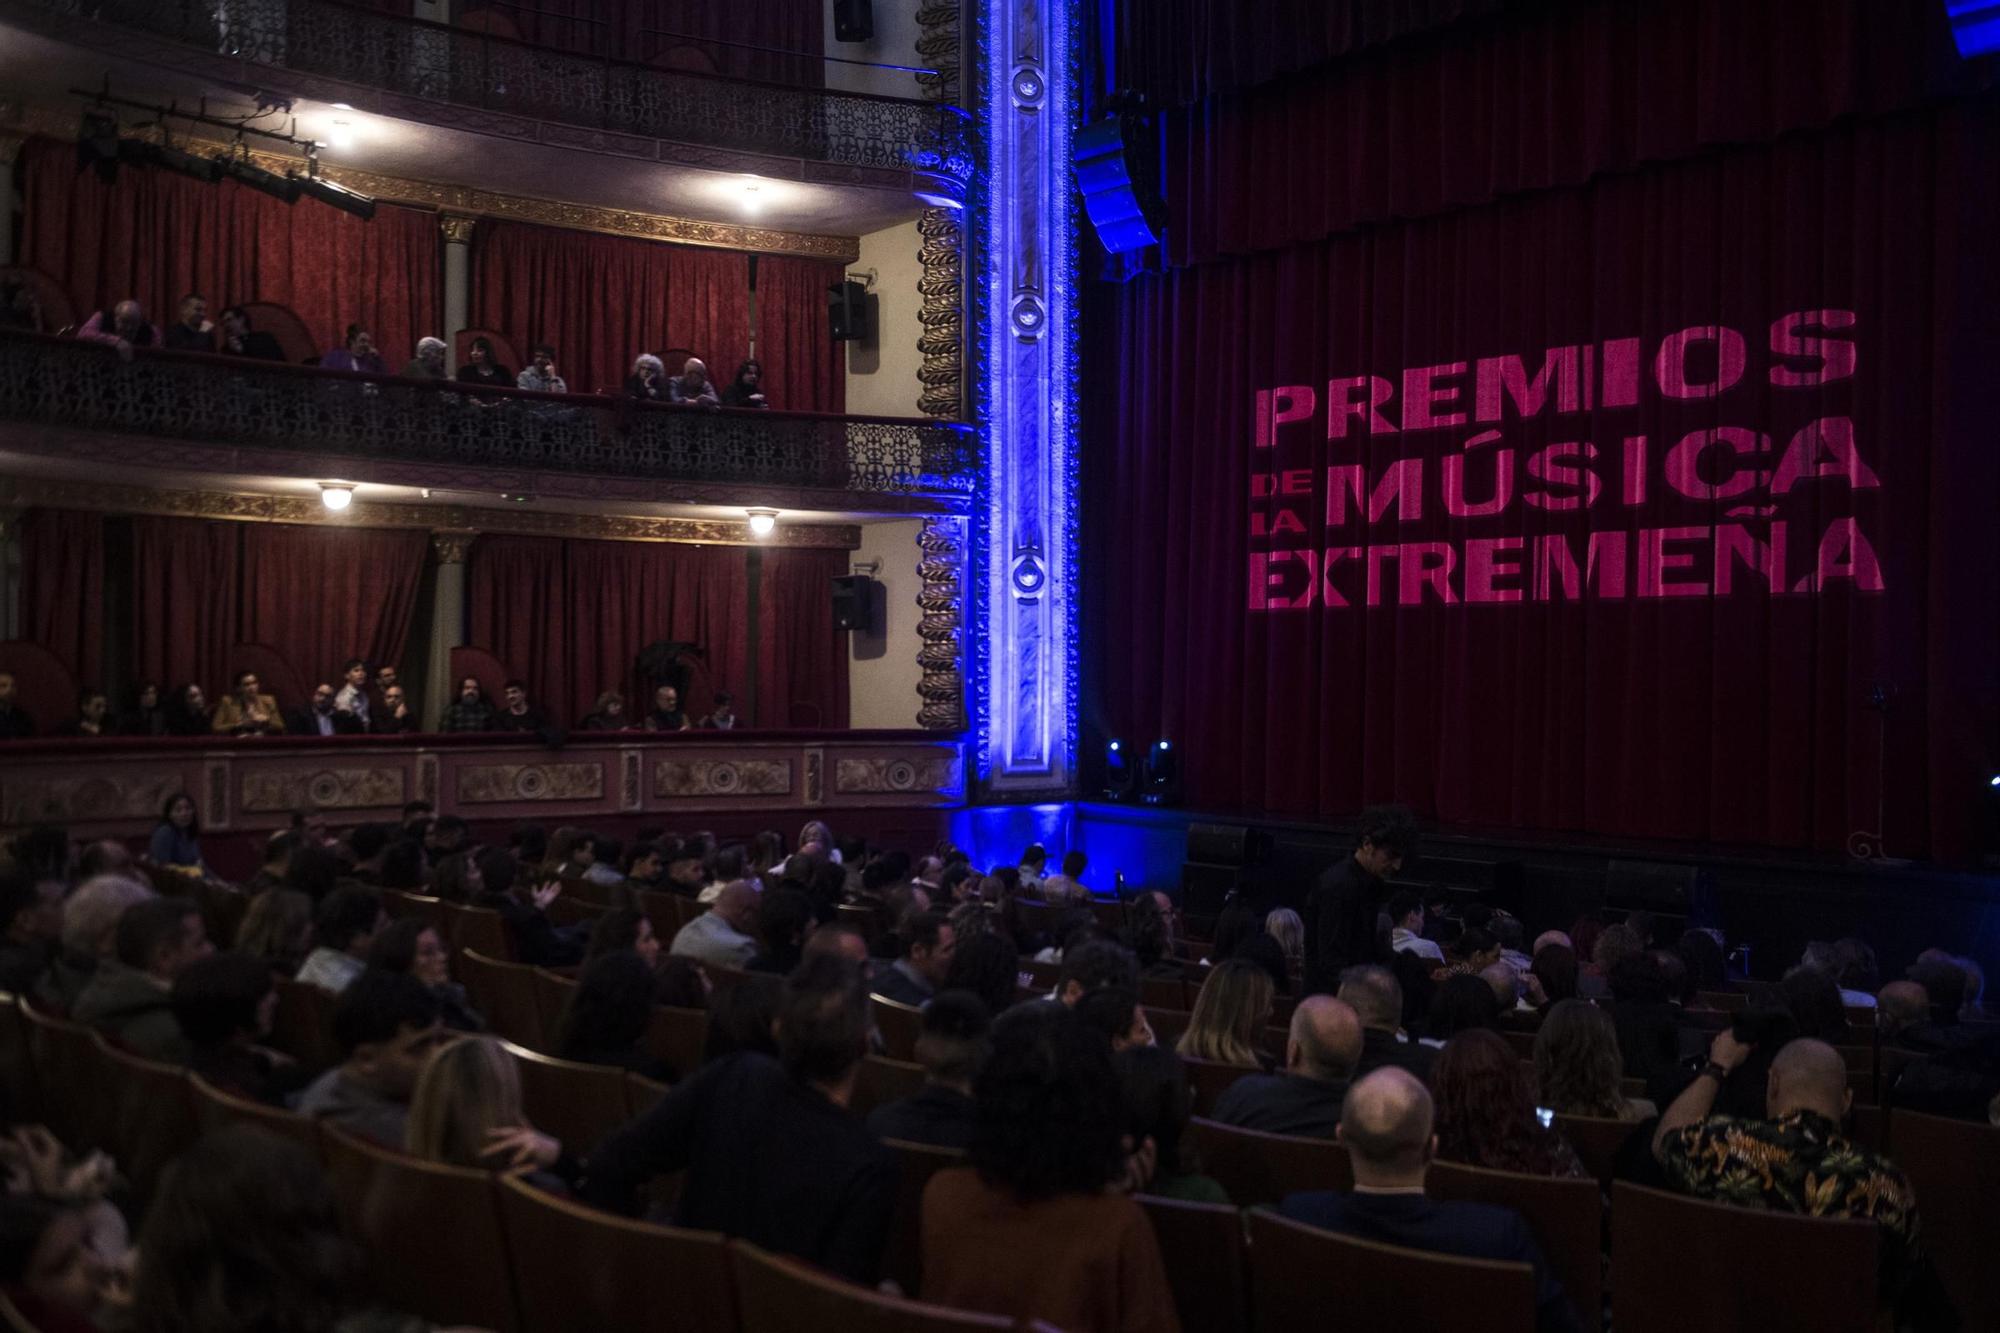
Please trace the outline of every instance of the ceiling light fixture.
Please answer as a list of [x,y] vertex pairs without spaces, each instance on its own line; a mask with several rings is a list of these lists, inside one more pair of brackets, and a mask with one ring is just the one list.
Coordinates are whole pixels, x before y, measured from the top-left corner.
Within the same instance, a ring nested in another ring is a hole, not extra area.
[[752,535],[761,539],[769,536],[774,532],[779,513],[776,509],[752,508],[747,511],[749,528]]
[[335,118],[331,123],[328,134],[327,146],[338,151],[352,148],[354,140],[353,124],[345,118]]
[[321,482],[320,486],[322,502],[326,509],[335,513],[347,510],[352,501],[355,487],[352,483],[332,482]]

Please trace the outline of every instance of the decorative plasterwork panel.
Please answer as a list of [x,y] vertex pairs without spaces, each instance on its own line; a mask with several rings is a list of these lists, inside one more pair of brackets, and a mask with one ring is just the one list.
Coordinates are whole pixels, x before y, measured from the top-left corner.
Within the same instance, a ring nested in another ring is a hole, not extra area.
[[168,799],[186,790],[180,774],[141,774],[129,777],[98,777],[9,780],[0,785],[0,824],[15,827],[45,822],[66,824],[121,819],[158,819]]
[[406,800],[406,776],[401,768],[377,767],[247,773],[242,780],[238,808],[245,813],[310,809],[399,808]]
[[789,761],[757,760],[709,761],[661,760],[656,764],[654,774],[654,796],[662,798],[690,798],[788,795],[792,791],[793,769]]
[[834,791],[838,795],[933,793],[940,795],[956,795],[963,789],[962,766],[958,757],[946,755],[924,755],[909,757],[841,757],[835,767]]
[[457,772],[457,800],[467,804],[537,801],[601,800],[604,790],[604,765],[600,763],[550,763],[467,766]]

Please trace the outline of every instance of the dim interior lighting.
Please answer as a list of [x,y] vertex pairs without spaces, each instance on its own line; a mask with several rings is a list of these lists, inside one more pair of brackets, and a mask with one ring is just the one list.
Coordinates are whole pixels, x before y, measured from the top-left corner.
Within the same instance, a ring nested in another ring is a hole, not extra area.
[[353,109],[351,105],[343,102],[336,102],[331,104],[332,109],[339,111],[350,111]]
[[1121,740],[1112,738],[1106,748],[1105,767],[1106,773],[1103,791],[1104,799],[1111,802],[1124,802],[1132,800],[1136,792],[1138,777],[1138,766],[1130,761]]
[[348,483],[330,482],[320,483],[322,503],[327,510],[334,512],[345,511],[350,505],[353,498],[354,486]]
[[1996,774],[1990,780],[1988,785],[1994,788],[2000,789],[2000,774]]
[[754,508],[747,511],[749,529],[754,536],[761,538],[770,536],[775,529],[779,511],[770,509]]
[[352,147],[354,140],[353,125],[345,118],[337,118],[332,121],[328,134],[328,146],[336,150],[344,150]]
[[1150,805],[1176,805],[1181,798],[1178,758],[1167,740],[1161,739],[1151,748],[1146,757],[1143,787],[1143,802]]

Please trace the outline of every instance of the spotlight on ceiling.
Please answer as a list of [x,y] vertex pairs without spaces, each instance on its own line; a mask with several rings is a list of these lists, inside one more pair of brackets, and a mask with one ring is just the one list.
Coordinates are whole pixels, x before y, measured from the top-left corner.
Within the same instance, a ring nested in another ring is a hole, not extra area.
[[753,536],[761,538],[770,536],[774,530],[779,515],[777,510],[759,508],[746,510],[748,517],[748,526]]
[[295,177],[275,173],[258,166],[244,154],[232,153],[218,159],[223,173],[242,184],[290,204],[295,204],[301,194],[301,186]]
[[352,502],[354,490],[353,484],[337,482],[320,482],[322,503],[328,511],[339,512],[346,510]]

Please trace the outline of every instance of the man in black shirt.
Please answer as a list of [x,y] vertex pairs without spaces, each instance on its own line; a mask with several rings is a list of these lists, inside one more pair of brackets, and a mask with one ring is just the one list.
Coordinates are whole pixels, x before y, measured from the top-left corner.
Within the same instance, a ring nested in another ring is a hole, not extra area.
[[543,715],[529,704],[526,683],[517,679],[506,681],[503,690],[503,706],[494,716],[492,730],[506,732],[539,732],[547,726]]
[[284,350],[271,334],[254,330],[250,317],[241,307],[232,306],[224,309],[220,317],[221,341],[219,351],[223,354],[272,361],[285,361]]
[[1355,1081],[1384,1066],[1401,1068],[1423,1081],[1428,1079],[1436,1049],[1403,1039],[1401,1030],[1404,1001],[1403,988],[1392,971],[1379,965],[1365,964],[1346,969],[1341,975],[1338,998],[1354,1011],[1363,1027],[1361,1052],[1352,1076]]
[[329,682],[316,685],[309,705],[292,711],[285,718],[287,733],[312,736],[360,734],[364,729],[360,720],[351,713],[335,708],[335,691]]
[[1288,1036],[1284,1073],[1254,1074],[1238,1079],[1218,1098],[1211,1117],[1221,1123],[1264,1132],[1332,1139],[1339,1124],[1342,1104],[1362,1048],[1362,1026],[1354,1010],[1340,999],[1314,995],[1300,1002],[1293,1014]]
[[723,1232],[775,1252],[794,1256],[867,1286],[876,1282],[896,1193],[895,1160],[848,1108],[870,1033],[867,1003],[858,968],[836,957],[823,955],[806,960],[785,984],[777,1021],[779,1060],[748,1050],[720,1059],[674,1089],[650,1112],[607,1139],[588,1161],[580,1194],[593,1205],[631,1214],[643,1183],[663,1174],[686,1171],[674,1218],[677,1225]]
[[1308,992],[1331,993],[1335,988],[1342,968],[1377,959],[1377,915],[1386,891],[1385,878],[1398,872],[1417,851],[1417,832],[1411,815],[1400,807],[1377,807],[1364,812],[1357,850],[1321,876],[1306,905],[1306,979]]
[[646,717],[645,728],[650,731],[675,732],[689,730],[691,725],[680,705],[678,691],[673,685],[663,684],[655,689],[653,710]]
[[916,1061],[925,1067],[926,1081],[915,1095],[879,1106],[868,1117],[867,1128],[880,1138],[966,1150],[971,1142],[975,1110],[971,1087],[988,1050],[989,1015],[985,1003],[968,991],[947,991],[935,997],[925,1009],[914,1051]]
[[199,294],[190,293],[181,299],[176,322],[165,330],[165,345],[170,350],[214,352],[214,326],[206,318],[207,308],[205,298]]
[[384,689],[381,700],[371,717],[369,728],[373,734],[408,734],[419,731],[418,720],[409,705],[402,687],[398,684],[391,684]]

